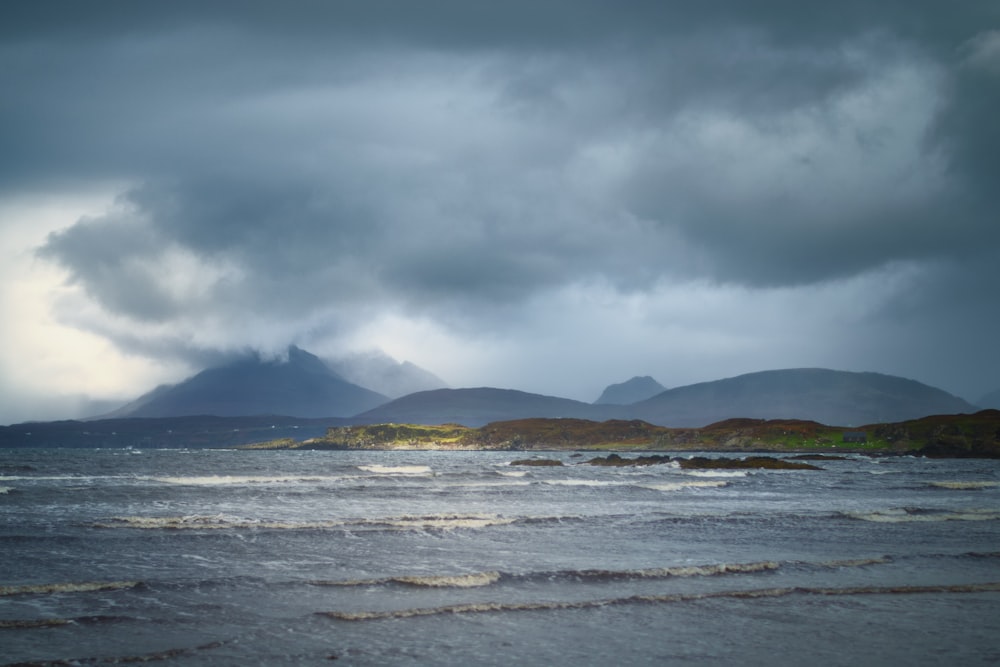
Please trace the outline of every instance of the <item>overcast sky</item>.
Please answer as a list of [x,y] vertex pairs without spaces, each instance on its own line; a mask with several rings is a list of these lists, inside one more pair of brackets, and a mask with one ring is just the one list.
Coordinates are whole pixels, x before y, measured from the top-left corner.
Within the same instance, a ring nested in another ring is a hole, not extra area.
[[125,400],[250,348],[274,353],[294,343],[323,357],[376,348],[434,371],[452,386],[499,386],[593,401],[606,385],[647,373],[669,387],[767,369],[811,366],[883,372],[916,379],[974,401],[1000,382],[1000,2],[721,0],[692,2],[391,0],[356,2],[40,2],[4,3],[0,20],[0,423],[79,416],[93,399]]

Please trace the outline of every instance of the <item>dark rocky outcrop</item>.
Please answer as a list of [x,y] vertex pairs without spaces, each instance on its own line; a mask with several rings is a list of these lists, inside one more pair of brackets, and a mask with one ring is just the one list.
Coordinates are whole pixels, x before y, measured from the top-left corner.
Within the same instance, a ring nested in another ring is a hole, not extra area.
[[781,470],[823,470],[811,464],[795,462],[766,456],[754,456],[743,459],[694,457],[687,459],[681,458],[675,459],[682,469],[758,469]]
[[681,469],[760,469],[783,470],[823,470],[819,467],[806,463],[800,463],[771,457],[759,456],[748,457],[743,459],[695,457],[689,458],[674,458],[662,455],[641,456],[634,458],[624,458],[614,453],[606,457],[598,457],[585,462],[590,465],[619,467],[630,466],[644,466],[676,462]]
[[673,459],[669,456],[661,455],[640,456],[636,458],[625,458],[615,454],[611,454],[605,457],[597,457],[585,462],[586,464],[596,466],[616,467],[637,466],[645,466],[670,463]]
[[509,465],[514,466],[535,466],[546,467],[563,466],[563,461],[551,459],[521,459],[517,460],[511,461]]

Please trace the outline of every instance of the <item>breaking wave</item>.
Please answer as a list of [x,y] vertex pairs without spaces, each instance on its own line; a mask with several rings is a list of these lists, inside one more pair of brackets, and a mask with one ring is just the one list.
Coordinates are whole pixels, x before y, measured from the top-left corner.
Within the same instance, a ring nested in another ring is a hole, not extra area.
[[334,528],[344,525],[342,521],[323,521],[307,522],[279,521],[233,517],[221,515],[194,515],[159,517],[129,516],[112,517],[108,519],[92,523],[91,527],[112,529],[119,528],[145,529],[150,530],[160,529],[173,530],[215,530],[238,529],[290,529],[294,530],[309,529]]
[[149,478],[153,481],[170,484],[197,486],[217,486],[282,484],[300,482],[312,482],[335,481],[345,479],[341,477],[305,476],[258,476],[236,475],[214,475],[210,476],[165,476]]
[[956,490],[972,490],[979,489],[1000,487],[1000,482],[994,481],[939,481],[935,482],[929,482],[930,486],[947,489]]
[[773,561],[763,561],[746,563],[729,563],[702,565],[636,569],[628,570],[605,570],[601,569],[585,570],[571,570],[552,574],[556,576],[589,580],[653,579],[679,577],[695,577],[766,572],[779,569],[780,563]]
[[860,595],[960,594],[967,593],[1000,592],[1000,582],[988,582],[976,584],[896,586],[866,586],[837,588],[829,587],[782,587],[758,589],[653,595],[639,595],[617,598],[577,601],[550,601],[515,603],[483,602],[424,608],[415,608],[385,611],[323,611],[316,614],[338,620],[349,621],[361,621],[393,619],[450,614],[466,614],[521,611],[542,611],[597,608],[615,605],[638,604],[660,604],[679,603],[715,599],[741,599],[774,598],[795,595],[843,596]]
[[604,487],[615,486],[628,486],[628,482],[602,480],[580,479],[552,479],[550,480],[542,480],[542,483],[547,485],[566,486]]
[[958,511],[948,511],[907,508],[896,508],[869,512],[844,512],[845,517],[874,522],[891,523],[929,522],[952,521],[984,521],[1000,519],[1000,510],[990,509],[969,509]]
[[218,514],[157,517],[131,516],[112,517],[89,525],[96,528],[125,528],[155,530],[221,530],[244,529],[295,530],[340,529],[346,530],[370,528],[379,529],[407,529],[412,530],[431,529],[448,530],[462,528],[481,528],[497,525],[508,525],[518,521],[518,517],[503,517],[498,515],[476,514],[461,515],[455,514],[445,514],[418,516],[406,515],[376,518],[316,521],[296,521],[241,518]]
[[892,558],[885,556],[880,557],[857,559],[834,560],[817,563],[819,566],[833,568],[860,567],[871,565],[887,564],[892,562]]
[[501,575],[498,571],[465,574],[447,575],[398,576],[381,578],[350,580],[326,580],[309,582],[314,585],[325,586],[341,586],[345,587],[358,586],[369,586],[387,584],[399,584],[417,587],[440,588],[467,588],[488,586],[500,580]]
[[407,515],[396,517],[357,520],[350,525],[361,525],[384,526],[407,529],[428,529],[482,528],[499,525],[510,525],[519,520],[515,517],[503,517],[499,515],[481,514],[457,515],[443,515],[411,516]]
[[778,569],[781,564],[771,561],[745,563],[732,563],[623,570],[585,569],[521,573],[517,574],[492,571],[467,574],[419,575],[347,580],[323,580],[309,582],[314,585],[343,587],[400,584],[423,587],[464,588],[487,586],[501,581],[560,580],[617,581],[635,579],[654,579],[678,577],[704,577],[729,574],[743,574],[764,572]]
[[135,581],[123,581],[121,582],[74,582],[41,584],[7,585],[0,586],[0,596],[52,594],[65,593],[88,592],[118,590],[137,588],[141,582]]
[[387,465],[361,465],[357,468],[363,471],[377,474],[396,475],[427,475],[432,474],[432,470],[429,466],[419,465],[385,466]]
[[676,491],[689,488],[715,488],[728,486],[727,482],[719,480],[705,480],[701,481],[688,481],[645,484],[637,485],[643,488],[660,491]]
[[702,477],[745,477],[750,473],[745,470],[695,470],[693,471],[685,471],[683,474],[687,476]]

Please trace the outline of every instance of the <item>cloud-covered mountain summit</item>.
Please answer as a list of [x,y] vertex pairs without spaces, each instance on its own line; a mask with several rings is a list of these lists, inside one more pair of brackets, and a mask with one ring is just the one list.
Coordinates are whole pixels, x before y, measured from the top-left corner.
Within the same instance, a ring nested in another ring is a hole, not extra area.
[[169,417],[199,415],[230,416],[280,415],[298,417],[346,417],[372,408],[389,400],[386,396],[351,383],[339,376],[317,357],[292,345],[285,358],[263,358],[258,354],[251,354],[225,365],[207,369],[176,385],[159,387],[106,417]]

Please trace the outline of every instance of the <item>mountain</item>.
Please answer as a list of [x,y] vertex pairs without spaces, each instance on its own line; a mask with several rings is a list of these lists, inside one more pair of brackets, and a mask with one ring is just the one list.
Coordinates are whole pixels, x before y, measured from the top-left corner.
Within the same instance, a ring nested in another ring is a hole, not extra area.
[[161,386],[104,418],[141,417],[145,418],[196,415],[211,415],[224,417],[262,415],[280,415],[305,418],[336,417],[349,416],[372,408],[387,401],[386,396],[349,382],[335,373],[316,356],[293,346],[288,349],[288,359],[264,359],[256,354],[249,355],[230,364],[205,370],[174,386]]
[[353,417],[350,422],[358,424],[393,423],[406,423],[432,425],[453,423],[471,427],[478,427],[490,422],[540,417],[571,417],[597,420],[610,419],[617,415],[618,406],[596,406],[575,400],[529,393],[515,390],[490,388],[467,388],[463,389],[440,389],[414,393],[395,400]]
[[610,404],[625,405],[641,401],[663,392],[667,389],[650,376],[636,376],[623,383],[613,384],[605,388],[601,395],[594,403],[598,405]]
[[666,390],[652,397],[629,405],[589,404],[562,398],[491,388],[433,390],[405,396],[353,417],[349,421],[358,424],[390,423],[435,424],[455,423],[476,428],[490,422],[542,417],[568,417],[601,421],[609,419],[641,420],[661,426],[698,428],[731,418],[810,420],[833,426],[852,426],[909,420],[937,414],[974,413],[978,408],[946,392],[909,379],[874,373],[861,373],[819,369],[788,369],[766,371]]
[[1000,409],[1000,389],[998,389],[985,395],[977,401],[977,405],[983,408],[992,409]]
[[903,421],[938,414],[973,413],[979,408],[948,393],[912,380],[889,375],[807,368],[757,372],[726,379],[675,388],[627,407],[628,418],[645,420],[655,424],[677,427],[699,427],[730,418],[785,419],[813,420],[828,425],[848,426]]
[[376,350],[332,359],[325,359],[328,366],[336,373],[350,382],[393,398],[397,398],[411,393],[447,387],[447,383],[429,371],[407,361],[399,362],[380,350]]

